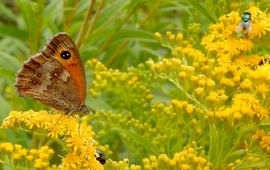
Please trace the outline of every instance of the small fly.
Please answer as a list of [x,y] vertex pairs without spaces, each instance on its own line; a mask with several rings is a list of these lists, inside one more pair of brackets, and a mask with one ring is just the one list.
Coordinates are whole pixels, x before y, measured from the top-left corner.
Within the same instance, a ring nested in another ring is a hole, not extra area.
[[242,37],[242,36],[247,37],[248,37],[248,34],[250,34],[252,30],[251,17],[251,13],[249,12],[244,12],[243,17],[242,15],[242,20],[241,22],[236,29],[236,33]]

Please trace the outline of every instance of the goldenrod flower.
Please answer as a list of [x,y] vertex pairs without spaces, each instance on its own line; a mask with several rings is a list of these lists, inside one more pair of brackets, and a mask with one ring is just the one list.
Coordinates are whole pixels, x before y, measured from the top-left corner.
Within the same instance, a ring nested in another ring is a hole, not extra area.
[[[94,133],[91,127],[82,122],[80,126],[76,118],[70,116],[58,114],[49,114],[45,111],[35,112],[31,110],[30,111],[22,112],[12,111],[8,117],[4,120],[3,127],[8,128],[20,127],[21,128],[30,130],[35,131],[39,133],[45,133],[48,137],[62,139],[64,143],[59,143],[68,150],[65,150],[68,152],[66,156],[63,155],[62,163],[58,166],[64,169],[93,169],[103,169],[103,166],[96,160],[94,156],[95,152],[95,142],[93,138]],[[54,154],[54,150],[51,149],[47,146],[43,146],[38,150],[33,148],[29,151],[25,149],[23,149],[21,145],[14,145],[14,154],[13,159],[22,159],[24,157],[30,161],[34,159],[34,168],[42,168],[47,167],[50,165],[48,162],[51,155]],[[9,148],[7,151],[11,152],[12,147],[8,144]],[[0,147],[6,144],[1,144]]]

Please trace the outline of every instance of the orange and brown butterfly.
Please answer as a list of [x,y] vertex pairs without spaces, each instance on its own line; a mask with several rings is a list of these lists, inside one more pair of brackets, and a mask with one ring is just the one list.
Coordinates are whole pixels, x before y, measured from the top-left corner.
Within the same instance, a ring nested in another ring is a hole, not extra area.
[[26,97],[31,97],[41,102],[46,105],[65,112],[65,114],[73,114],[79,112],[86,114],[90,112],[89,108],[85,105],[86,91],[86,81],[84,69],[80,56],[75,44],[70,36],[65,33],[59,33],[52,38],[41,52],[36,54],[24,63],[21,70],[17,73],[16,84],[16,90],[19,96]]

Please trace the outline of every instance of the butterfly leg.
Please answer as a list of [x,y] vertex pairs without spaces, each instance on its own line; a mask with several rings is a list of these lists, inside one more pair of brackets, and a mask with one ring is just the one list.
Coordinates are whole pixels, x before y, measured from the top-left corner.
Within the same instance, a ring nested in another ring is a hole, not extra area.
[[78,123],[78,134],[80,137],[80,130],[81,120],[79,116],[76,116],[78,112],[76,111],[72,111],[74,110],[66,112],[65,111],[65,115],[67,115],[72,117],[76,119]]

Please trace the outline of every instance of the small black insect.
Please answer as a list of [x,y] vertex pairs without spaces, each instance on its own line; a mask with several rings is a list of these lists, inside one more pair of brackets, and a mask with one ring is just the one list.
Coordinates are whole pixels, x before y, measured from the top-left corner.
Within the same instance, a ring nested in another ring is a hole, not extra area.
[[97,161],[99,161],[103,166],[106,162],[106,157],[105,156],[101,151],[97,150],[96,149],[96,153],[95,156]]
[[265,57],[261,60],[260,61],[258,64],[260,66],[261,66],[267,63],[270,64],[270,59],[267,57]]

